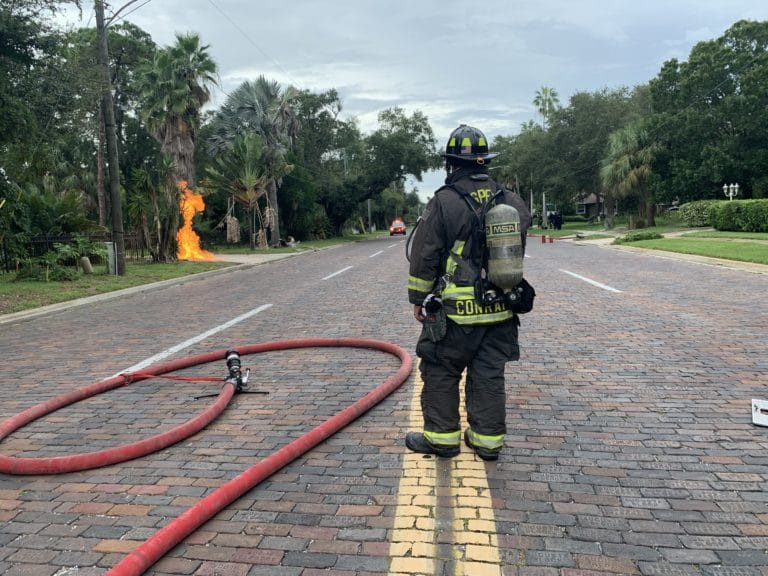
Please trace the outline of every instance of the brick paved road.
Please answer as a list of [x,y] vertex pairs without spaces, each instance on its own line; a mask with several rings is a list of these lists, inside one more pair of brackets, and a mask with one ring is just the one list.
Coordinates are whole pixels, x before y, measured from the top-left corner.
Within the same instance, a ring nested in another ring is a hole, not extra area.
[[[768,429],[751,425],[750,399],[768,397],[768,320],[765,303],[768,276],[563,241],[544,245],[531,240],[526,274],[539,291],[536,310],[523,320],[523,361],[508,366],[508,440],[500,461],[484,465],[493,505],[498,553],[505,575],[691,574],[768,575],[768,456]],[[293,338],[346,336],[388,340],[412,350],[417,336],[404,291],[406,269],[402,240],[383,239],[349,245],[62,311],[0,326],[0,419],[57,395],[112,375],[267,303],[272,306],[175,354],[180,357],[253,343]],[[101,575],[168,521],[260,459],[320,423],[396,371],[399,362],[374,350],[310,349],[249,356],[243,362],[252,369],[252,387],[270,391],[269,395],[238,395],[226,412],[203,432],[149,457],[92,471],[33,477],[0,475],[0,573],[11,575]],[[376,408],[245,495],[179,545],[149,571],[153,574],[331,576],[387,574],[404,459],[403,442],[414,384],[413,379]],[[205,404],[193,396],[218,390],[218,383],[190,384],[159,380],[138,383],[71,406],[30,425],[0,443],[2,454],[32,457],[92,451],[157,433],[187,419]],[[186,369],[185,374],[224,376],[223,364]],[[455,574],[456,567],[438,556],[433,573]]]

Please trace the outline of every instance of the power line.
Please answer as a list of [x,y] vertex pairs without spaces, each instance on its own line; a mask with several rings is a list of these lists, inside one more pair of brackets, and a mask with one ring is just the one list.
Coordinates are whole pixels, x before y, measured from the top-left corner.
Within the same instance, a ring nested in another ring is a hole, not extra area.
[[122,20],[126,17],[133,13],[150,2],[152,0],[146,0],[141,4],[118,18],[118,16],[124,9],[140,0],[130,0],[116,11],[105,23],[107,27],[112,24],[116,20]]
[[269,60],[282,72],[295,87],[303,89],[302,85],[294,80],[289,72],[275,59],[263,50],[250,36],[212,0],[208,0],[209,4],[215,8],[246,40],[249,43],[263,56]]

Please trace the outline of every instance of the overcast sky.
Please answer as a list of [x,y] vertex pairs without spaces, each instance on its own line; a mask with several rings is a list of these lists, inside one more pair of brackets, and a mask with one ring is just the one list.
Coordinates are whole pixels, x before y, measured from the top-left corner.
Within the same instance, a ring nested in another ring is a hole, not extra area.
[[[428,118],[441,148],[452,129],[462,122],[474,125],[490,136],[517,134],[523,122],[538,118],[532,100],[542,85],[556,89],[564,106],[575,92],[640,85],[656,76],[664,62],[672,58],[686,60],[695,43],[716,38],[739,19],[768,20],[767,0],[537,0],[533,1],[379,0],[287,0],[281,3],[245,0],[139,0],[121,14],[148,33],[160,47],[172,44],[176,33],[197,32],[219,67],[221,86],[215,90],[214,105],[220,105],[237,86],[262,74],[283,84],[318,92],[335,87],[342,98],[344,118],[356,117],[364,134],[376,129],[378,111],[399,105],[409,113],[420,109]],[[426,199],[442,181],[442,173],[430,175],[416,185]],[[84,1],[81,25],[94,26],[93,3]],[[107,9],[108,15],[129,0],[114,0]]]

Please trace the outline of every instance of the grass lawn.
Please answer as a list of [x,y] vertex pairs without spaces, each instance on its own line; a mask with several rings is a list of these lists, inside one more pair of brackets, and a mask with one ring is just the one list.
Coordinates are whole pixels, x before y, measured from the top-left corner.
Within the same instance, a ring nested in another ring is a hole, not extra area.
[[[704,256],[729,260],[749,262],[768,265],[768,233],[754,233],[691,229],[673,220],[659,218],[658,226],[639,230],[674,236],[661,239],[626,242],[626,246]],[[601,223],[592,224],[573,222],[566,222],[561,230],[530,228],[529,233],[535,235],[542,234],[556,238],[573,236],[578,232],[584,235],[585,239],[595,239],[622,236],[628,232],[627,228],[620,223],[613,229],[607,231]]]
[[625,244],[627,246],[689,254],[768,265],[768,235],[763,234],[761,239],[765,239],[765,242],[756,242],[745,239],[732,238],[727,236],[720,238],[713,238],[706,236],[691,238],[687,236],[680,237],[638,241]]
[[169,264],[151,263],[138,263],[129,261],[126,265],[126,272],[124,276],[108,275],[97,267],[94,274],[87,275],[81,274],[73,281],[55,281],[16,280],[16,273],[0,273],[0,315],[21,311],[84,297],[91,296],[118,290],[204,272],[235,265],[227,262],[181,262]]
[[715,238],[737,240],[760,240],[768,242],[768,233],[742,232],[732,232],[712,230],[706,230],[702,231],[684,232],[684,238]]
[[[145,262],[137,262],[129,260],[126,265],[126,274],[122,276],[107,275],[104,266],[95,267],[94,274],[88,275],[81,274],[73,281],[58,281],[16,280],[16,273],[0,273],[0,315],[7,314],[137,286],[181,277],[235,265],[227,262],[196,262],[184,261],[166,264]],[[218,254],[289,254],[325,248],[345,242],[350,242],[373,236],[367,235],[302,242],[295,246],[287,247],[251,250],[246,246],[238,245],[206,246],[206,249]]]

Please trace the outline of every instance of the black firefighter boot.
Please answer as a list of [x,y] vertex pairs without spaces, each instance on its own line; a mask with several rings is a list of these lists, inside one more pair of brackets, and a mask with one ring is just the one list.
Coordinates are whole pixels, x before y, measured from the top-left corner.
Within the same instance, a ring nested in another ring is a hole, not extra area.
[[428,442],[423,433],[415,432],[408,432],[405,441],[406,447],[412,451],[425,454],[431,454],[445,458],[451,458],[457,456],[460,452],[460,446],[452,446],[440,447]]
[[493,461],[498,459],[500,450],[491,450],[473,445],[470,441],[469,436],[469,428],[464,433],[464,440],[465,444],[469,447],[482,459],[486,461]]

